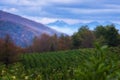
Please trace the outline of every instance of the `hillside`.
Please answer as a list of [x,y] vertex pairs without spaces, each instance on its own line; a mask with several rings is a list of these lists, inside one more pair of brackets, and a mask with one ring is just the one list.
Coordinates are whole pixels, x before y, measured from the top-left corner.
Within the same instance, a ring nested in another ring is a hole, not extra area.
[[60,35],[63,33],[57,32],[57,31],[46,26],[40,23],[24,18],[20,16],[5,12],[1,11],[0,12],[0,38],[2,38],[7,34],[9,34],[12,38],[14,42],[18,45],[23,47],[26,46],[30,45],[35,36],[38,36],[44,33],[51,35],[58,34],[56,35]]

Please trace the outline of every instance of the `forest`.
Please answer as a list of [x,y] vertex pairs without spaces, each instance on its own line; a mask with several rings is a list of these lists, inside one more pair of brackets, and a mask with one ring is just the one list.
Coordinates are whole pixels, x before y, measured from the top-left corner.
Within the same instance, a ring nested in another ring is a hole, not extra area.
[[119,32],[115,27],[113,24],[111,25],[104,26],[100,25],[102,26],[97,26],[94,30],[90,30],[88,26],[83,26],[78,30],[79,31],[75,33],[71,36],[66,35],[62,34],[61,36],[57,36],[56,34],[52,36],[46,35],[48,34],[43,34],[39,37],[36,37],[34,40],[32,45],[27,48],[28,51],[31,52],[38,52],[53,51],[68,50],[72,49],[87,48],[94,48],[94,45],[96,42],[100,44],[101,45],[108,45],[110,47],[115,47],[120,46],[120,36]]

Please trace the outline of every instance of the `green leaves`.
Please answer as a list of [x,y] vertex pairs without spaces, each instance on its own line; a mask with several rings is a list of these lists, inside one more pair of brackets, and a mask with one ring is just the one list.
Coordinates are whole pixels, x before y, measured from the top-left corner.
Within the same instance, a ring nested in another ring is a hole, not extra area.
[[107,46],[100,46],[100,45],[96,43],[96,47],[95,49],[91,49],[73,50],[68,51],[52,52],[48,52],[45,54],[41,54],[37,53],[33,54],[24,54],[21,56],[22,60],[22,62],[11,65],[7,68],[5,68],[5,66],[1,64],[0,69],[0,77],[1,80],[40,80],[97,80],[119,80],[120,78],[120,60],[118,54],[110,52]]
[[107,45],[111,46],[115,47],[113,46],[118,46],[120,44],[119,40],[120,41],[119,37],[119,33],[117,29],[116,30],[115,25],[111,24],[112,25],[101,26],[97,26],[94,32],[96,36],[97,40],[96,41],[101,43],[103,45],[107,44]]

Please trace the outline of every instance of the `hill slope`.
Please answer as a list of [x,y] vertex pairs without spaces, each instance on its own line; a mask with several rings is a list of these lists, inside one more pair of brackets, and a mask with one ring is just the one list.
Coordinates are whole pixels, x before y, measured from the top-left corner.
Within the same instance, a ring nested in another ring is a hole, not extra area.
[[5,12],[1,11],[0,12],[0,38],[2,38],[7,34],[9,34],[12,38],[14,42],[18,45],[23,47],[31,44],[33,39],[34,39],[35,36],[38,36],[44,33],[51,35],[58,34],[56,35],[60,35],[63,33],[57,32],[57,31],[46,26],[40,23],[35,22],[31,20],[24,18],[20,16]]

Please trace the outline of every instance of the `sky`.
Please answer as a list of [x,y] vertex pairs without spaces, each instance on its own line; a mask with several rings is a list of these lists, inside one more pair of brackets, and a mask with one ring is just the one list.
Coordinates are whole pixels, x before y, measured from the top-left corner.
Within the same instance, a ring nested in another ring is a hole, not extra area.
[[42,23],[45,24],[56,21],[57,20],[62,20],[70,24],[81,22],[86,22],[97,21],[101,22],[106,21],[118,22],[119,24],[120,16],[120,1],[118,0],[0,0],[0,10],[1,10],[16,14]]

